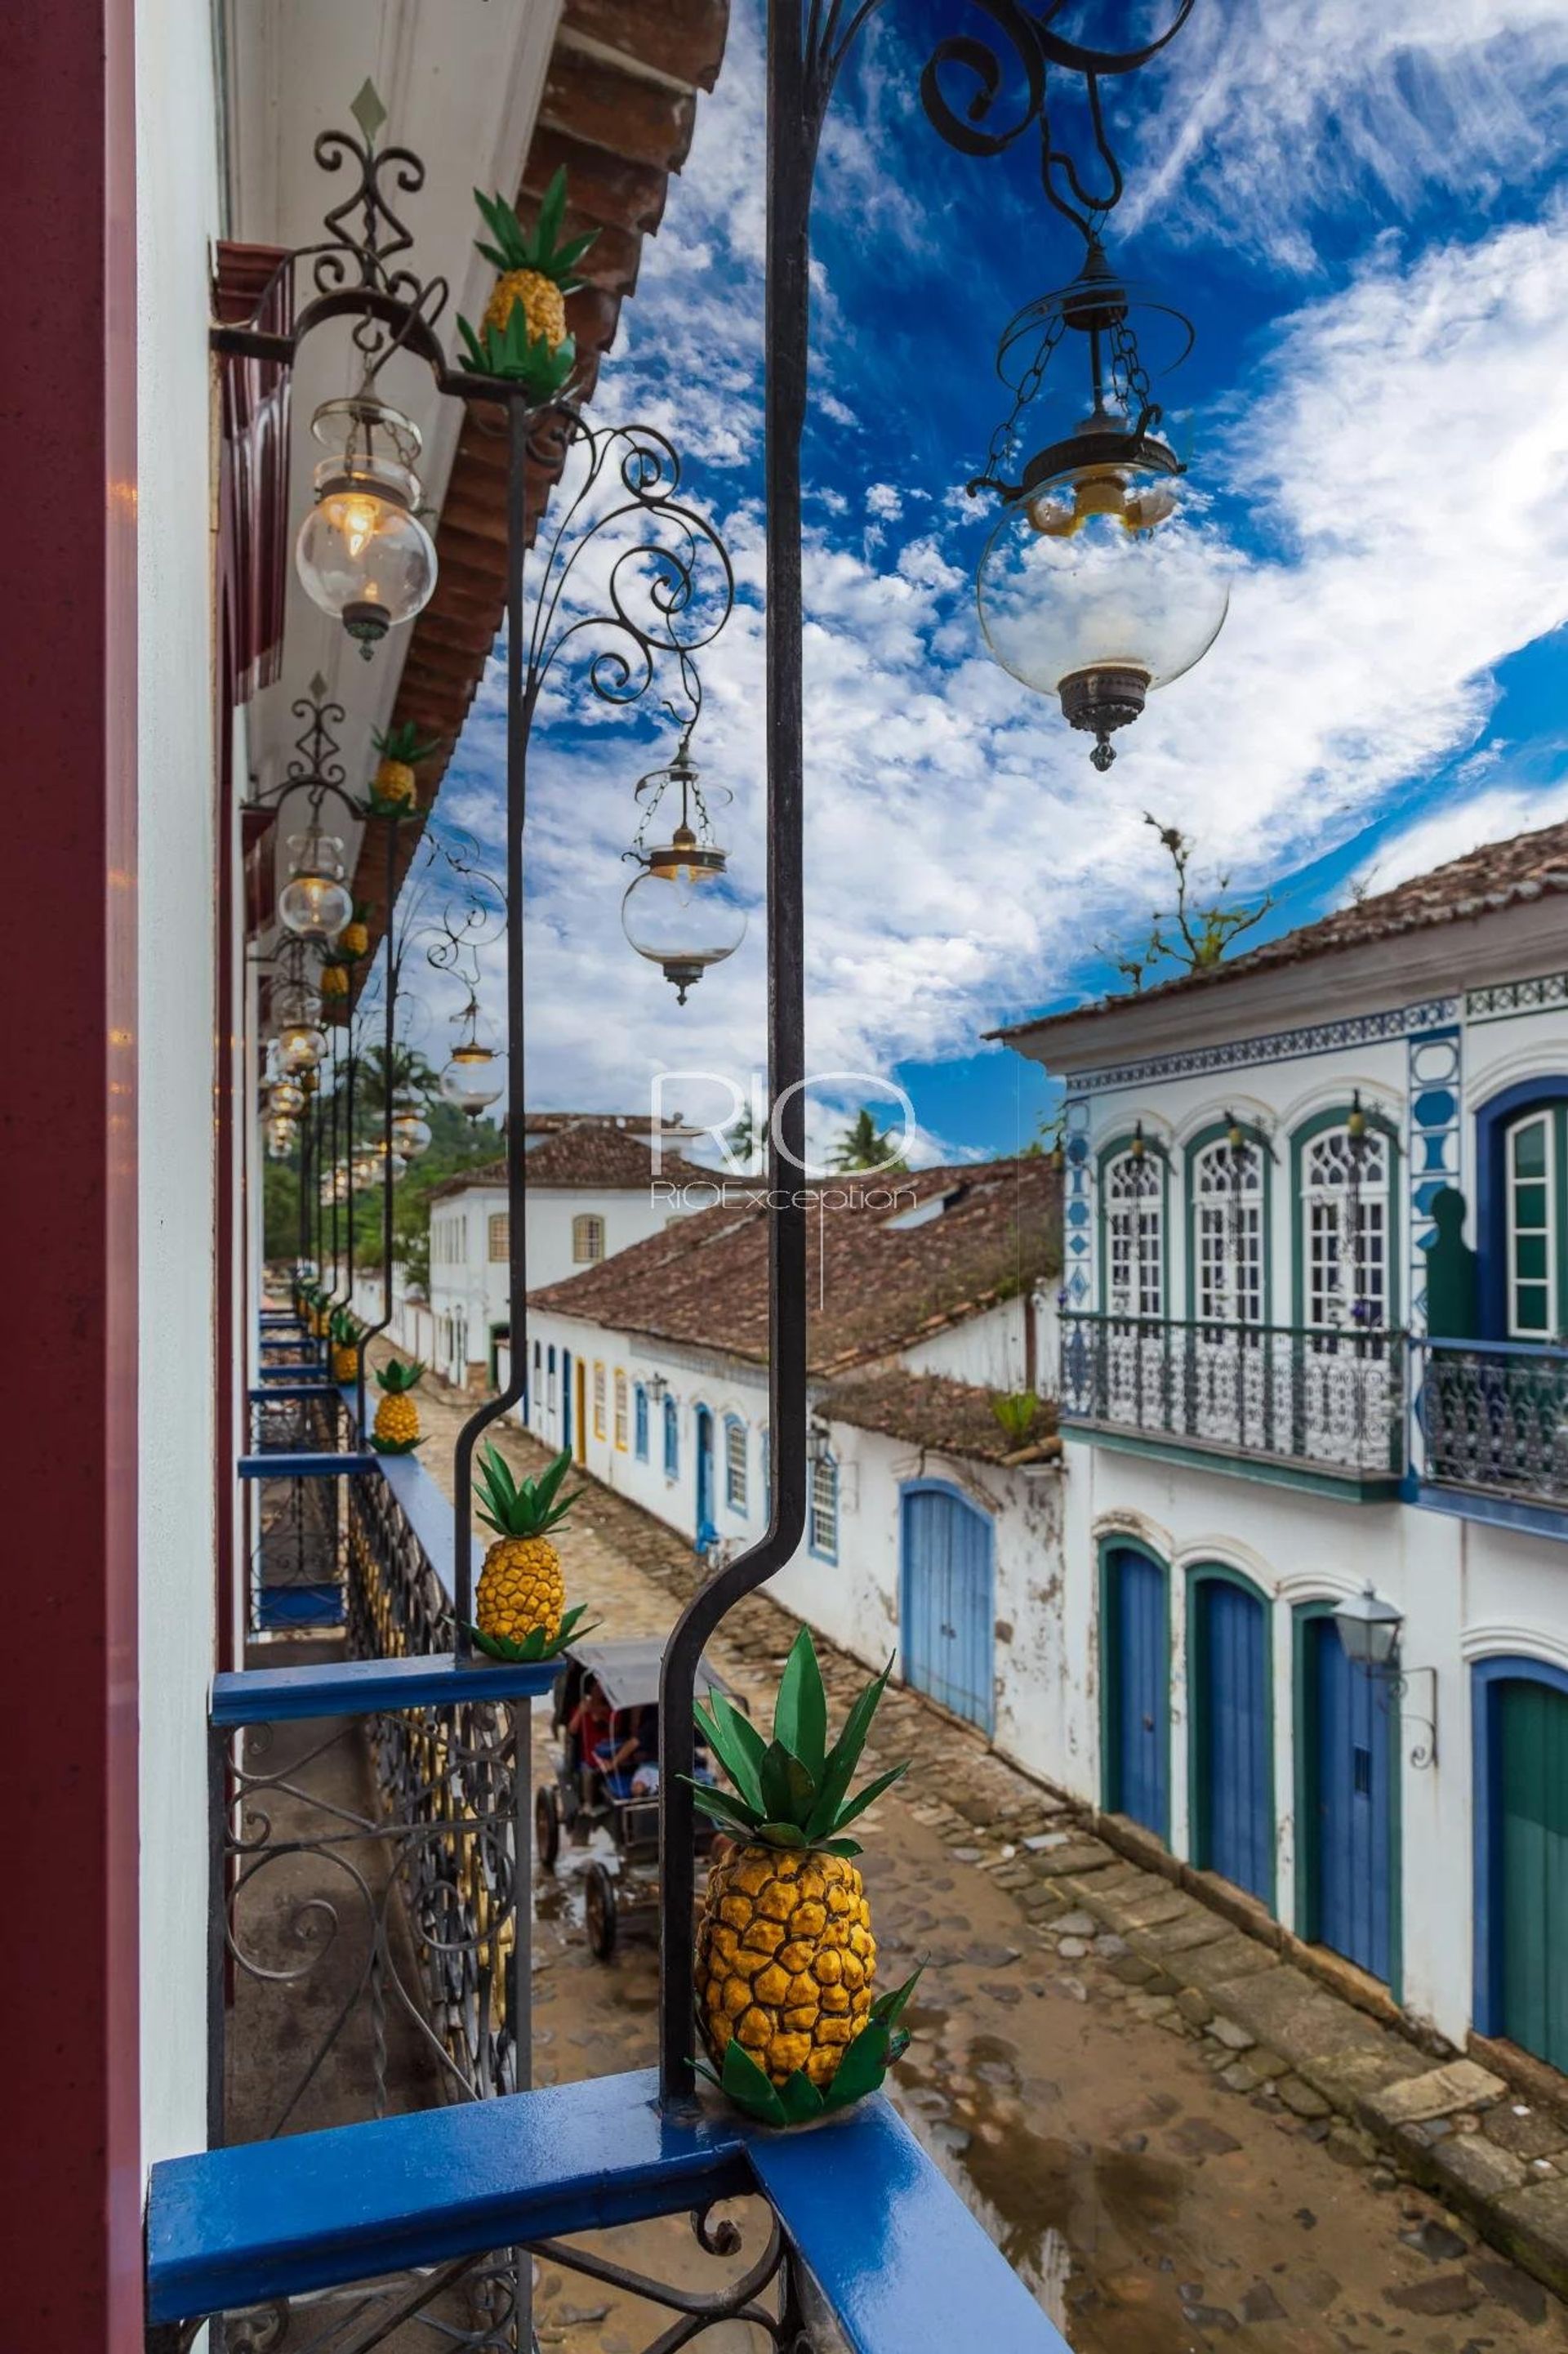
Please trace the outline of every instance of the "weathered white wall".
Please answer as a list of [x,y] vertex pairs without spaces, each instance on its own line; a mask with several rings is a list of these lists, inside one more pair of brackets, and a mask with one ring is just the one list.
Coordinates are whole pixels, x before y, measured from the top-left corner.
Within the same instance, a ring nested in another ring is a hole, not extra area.
[[214,1638],[214,1044],[217,1018],[212,914],[215,871],[209,506],[208,240],[218,233],[214,90],[207,0],[145,0],[136,10],[138,236],[138,504],[139,684],[140,1439],[138,1518],[140,1559],[143,2153],[145,2163],[205,2143],[207,1834],[204,1806],[207,1697]]
[[1007,1300],[900,1352],[898,1362],[909,1368],[1006,1392],[1018,1392],[1025,1386],[1026,1348],[1026,1301],[1021,1298]]

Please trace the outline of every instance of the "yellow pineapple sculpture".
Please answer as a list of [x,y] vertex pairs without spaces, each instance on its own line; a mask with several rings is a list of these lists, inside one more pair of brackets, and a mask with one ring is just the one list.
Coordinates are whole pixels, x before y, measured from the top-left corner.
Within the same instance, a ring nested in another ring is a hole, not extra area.
[[405,721],[387,730],[376,732],[372,741],[380,758],[369,789],[368,806],[371,814],[393,816],[413,812],[418,807],[417,766],[441,748],[441,737],[421,740],[415,723]]
[[555,173],[541,202],[532,233],[524,229],[514,207],[498,195],[490,199],[475,189],[475,199],[493,242],[476,241],[478,251],[500,271],[476,334],[465,318],[458,320],[467,354],[465,365],[472,371],[522,383],[538,398],[547,398],[562,390],[576,366],[576,346],[567,329],[566,298],[584,282],[572,272],[598,237],[597,229],[563,243],[559,242],[567,200],[567,180],[564,166]]
[[323,1000],[346,998],[350,986],[350,976],[348,964],[334,954],[322,965],[319,980],[320,995]]
[[342,1386],[357,1382],[359,1370],[359,1329],[354,1319],[347,1310],[340,1308],[333,1312],[329,1325],[331,1341],[331,1373],[334,1382]]
[[487,1444],[476,1476],[481,1518],[496,1534],[481,1567],[472,1634],[479,1648],[492,1657],[511,1661],[554,1658],[580,1628],[587,1606],[567,1609],[565,1581],[558,1552],[547,1534],[585,1491],[580,1489],[563,1498],[558,1492],[572,1459],[566,1448],[542,1475],[517,1482],[498,1449]]
[[826,1697],[810,1631],[801,1628],[779,1684],[771,1743],[716,1689],[695,1709],[700,1734],[728,1776],[735,1794],[694,1781],[695,1802],[736,1845],[711,1868],[696,1942],[696,1991],[703,2040],[715,2066],[702,2071],[741,2108],[777,2126],[807,2122],[873,2091],[909,2041],[898,2020],[919,1974],[880,1999],[874,1995],[876,1950],[868,1900],[854,1859],[862,1850],[842,1831],[906,1770],[906,1760],[850,1797],[850,1787],[889,1671],[874,1680],[857,1697],[836,1744],[828,1749]]
[[370,1439],[371,1447],[384,1454],[409,1453],[421,1443],[418,1409],[411,1394],[426,1370],[422,1363],[408,1363],[395,1359],[377,1371],[376,1381],[383,1394],[377,1406]]
[[356,960],[367,953],[369,938],[366,918],[368,910],[365,903],[355,901],[351,919],[338,934],[334,946],[334,952],[341,957]]

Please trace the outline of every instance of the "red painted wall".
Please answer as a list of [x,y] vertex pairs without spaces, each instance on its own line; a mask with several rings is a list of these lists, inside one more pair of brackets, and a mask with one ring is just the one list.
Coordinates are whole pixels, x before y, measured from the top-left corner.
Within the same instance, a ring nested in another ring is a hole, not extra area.
[[0,202],[0,314],[7,323],[0,468],[6,541],[0,573],[0,700],[9,735],[4,865],[12,1007],[0,1055],[0,1234],[5,1235],[8,1329],[25,1342],[0,1354],[7,1669],[0,1720],[0,1785],[16,1842],[4,2019],[6,2130],[0,2137],[0,2261],[7,2341],[59,2354],[132,2354],[141,2342],[141,2183],[138,2063],[136,1515],[136,542],[133,21],[132,0],[72,0],[72,5],[8,10],[5,43],[6,161]]

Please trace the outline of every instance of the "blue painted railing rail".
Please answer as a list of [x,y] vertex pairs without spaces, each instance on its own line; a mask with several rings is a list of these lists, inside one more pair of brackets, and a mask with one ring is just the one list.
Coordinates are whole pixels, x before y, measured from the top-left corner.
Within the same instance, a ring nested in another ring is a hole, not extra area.
[[264,1479],[313,1478],[332,1479],[360,1476],[378,1469],[380,1458],[373,1452],[286,1452],[280,1450],[239,1457],[237,1474],[243,1479]]
[[[688,2116],[660,2111],[654,2073],[641,2072],[165,2161],[153,2168],[147,2215],[147,2314],[175,2345],[197,2318],[333,2288],[664,2215],[704,2211],[716,2200],[754,2192],[768,2200],[790,2250],[830,2306],[853,2354],[923,2354],[980,2347],[988,2354],[1065,2354],[1065,2340],[881,2094],[832,2123],[797,2135],[768,2135],[715,2105]],[[549,2246],[552,2262],[588,2253]]]

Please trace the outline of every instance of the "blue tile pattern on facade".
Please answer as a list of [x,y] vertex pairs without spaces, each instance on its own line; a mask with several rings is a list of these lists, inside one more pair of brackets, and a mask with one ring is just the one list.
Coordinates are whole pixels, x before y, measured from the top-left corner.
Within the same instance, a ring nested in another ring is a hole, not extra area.
[[1228,1041],[1208,1047],[1185,1050],[1075,1075],[1073,1087],[1086,1094],[1139,1086],[1150,1080],[1181,1077],[1329,1053],[1432,1030],[1453,1022],[1458,1013],[1458,1001],[1444,998],[1404,1008],[1355,1016],[1246,1039]]
[[1460,1109],[1462,1077],[1462,1038],[1457,1024],[1414,1034],[1409,1040],[1408,1065],[1410,1120],[1409,1180],[1411,1192],[1409,1225],[1411,1260],[1409,1294],[1412,1329],[1425,1329],[1426,1321],[1427,1247],[1437,1233],[1430,1212],[1433,1200],[1444,1188],[1460,1186]]

